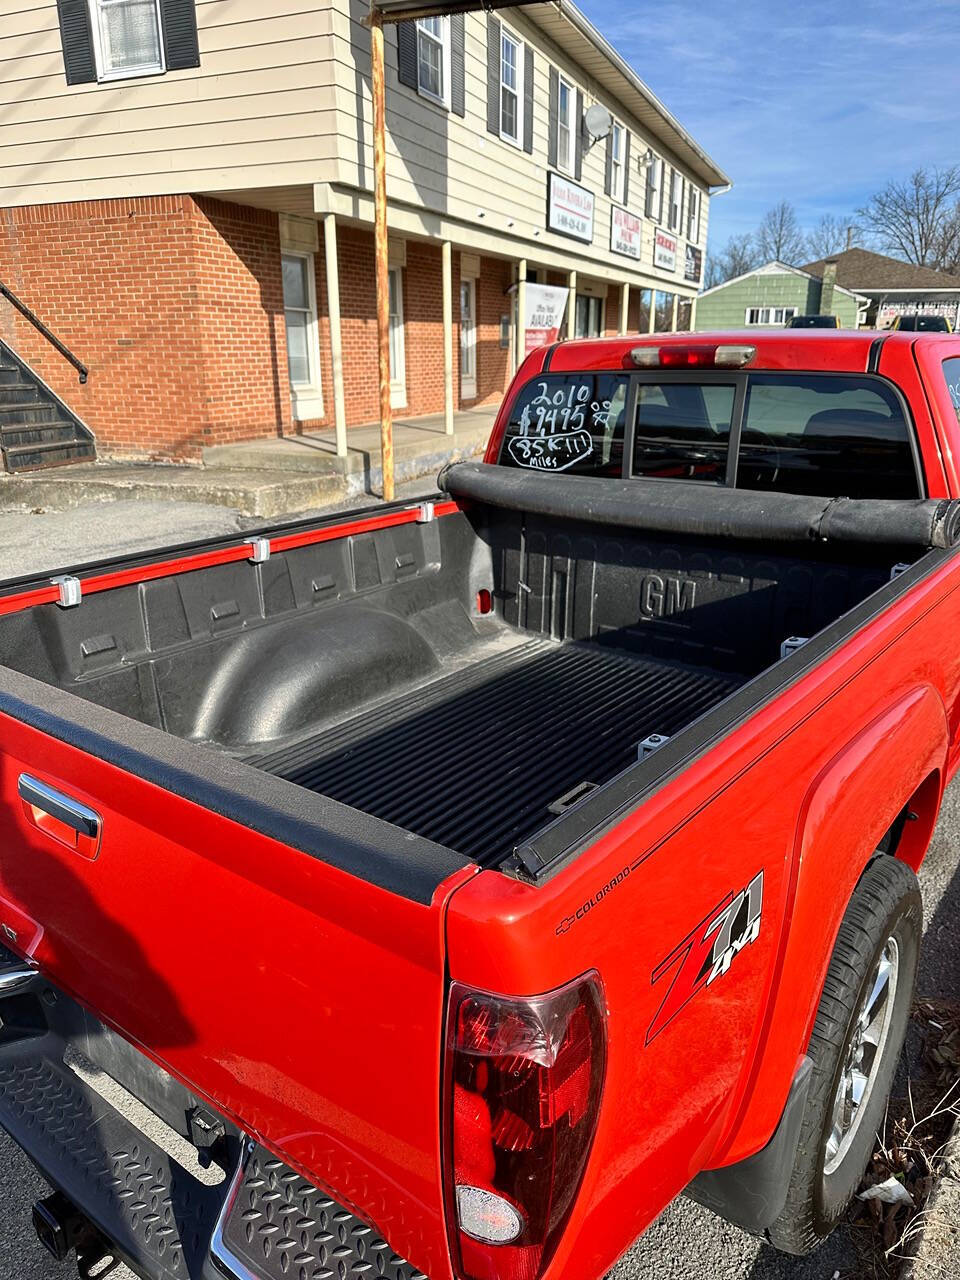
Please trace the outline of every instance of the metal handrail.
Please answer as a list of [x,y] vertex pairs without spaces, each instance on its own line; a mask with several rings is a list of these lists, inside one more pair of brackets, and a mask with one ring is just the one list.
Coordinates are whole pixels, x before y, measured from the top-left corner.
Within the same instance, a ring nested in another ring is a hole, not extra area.
[[5,297],[26,320],[77,370],[80,384],[86,384],[88,377],[88,369],[50,330],[6,285],[0,282],[0,296]]

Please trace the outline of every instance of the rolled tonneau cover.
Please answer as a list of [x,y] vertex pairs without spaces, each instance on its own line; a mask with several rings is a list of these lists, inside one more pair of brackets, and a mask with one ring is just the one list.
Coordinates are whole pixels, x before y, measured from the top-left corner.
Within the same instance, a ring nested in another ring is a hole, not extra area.
[[445,466],[438,478],[439,487],[451,496],[532,514],[656,532],[749,540],[877,544],[939,548],[952,547],[960,541],[960,500],[827,498],[736,489],[694,482],[559,475],[526,471],[486,463],[460,462]]

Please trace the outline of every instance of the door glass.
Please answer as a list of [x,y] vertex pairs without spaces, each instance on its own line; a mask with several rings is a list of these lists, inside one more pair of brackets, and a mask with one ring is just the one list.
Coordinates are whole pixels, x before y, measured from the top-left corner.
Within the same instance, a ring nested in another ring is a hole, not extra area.
[[405,376],[402,285],[401,268],[394,268],[389,271],[389,348],[391,381],[397,384],[403,384]]
[[465,380],[472,380],[476,374],[474,303],[474,283],[470,280],[461,281],[461,377]]
[[575,337],[580,338],[594,338],[600,336],[601,298],[578,294],[576,300],[575,323]]
[[313,384],[313,362],[311,358],[311,343],[316,341],[314,334],[315,317],[309,283],[308,271],[312,263],[312,258],[285,253],[282,257],[282,272],[289,378],[292,386],[309,386]]

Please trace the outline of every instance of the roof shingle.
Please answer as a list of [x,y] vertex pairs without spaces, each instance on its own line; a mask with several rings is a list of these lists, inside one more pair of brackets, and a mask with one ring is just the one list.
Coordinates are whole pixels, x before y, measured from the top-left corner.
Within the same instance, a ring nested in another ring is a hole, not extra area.
[[[934,289],[960,289],[960,276],[913,264],[860,248],[852,248],[831,257],[837,261],[837,282],[840,286],[855,291],[915,289],[919,291]],[[827,259],[821,259],[805,265],[802,269],[821,278]]]

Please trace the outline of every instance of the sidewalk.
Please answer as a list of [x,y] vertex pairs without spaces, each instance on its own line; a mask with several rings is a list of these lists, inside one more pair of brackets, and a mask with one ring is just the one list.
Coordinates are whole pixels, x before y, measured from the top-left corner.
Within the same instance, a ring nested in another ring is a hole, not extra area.
[[[273,519],[352,501],[360,504],[365,494],[379,496],[382,486],[379,425],[349,429],[347,457],[337,458],[332,430],[205,449],[202,466],[159,463],[99,462],[0,477],[0,512],[41,509],[62,511],[93,503],[119,502],[193,504],[224,508],[243,516]],[[443,415],[398,419],[394,425],[395,478],[398,484],[435,474],[446,461],[480,454],[486,443],[497,411],[492,407],[455,414],[453,435],[444,433]]]

